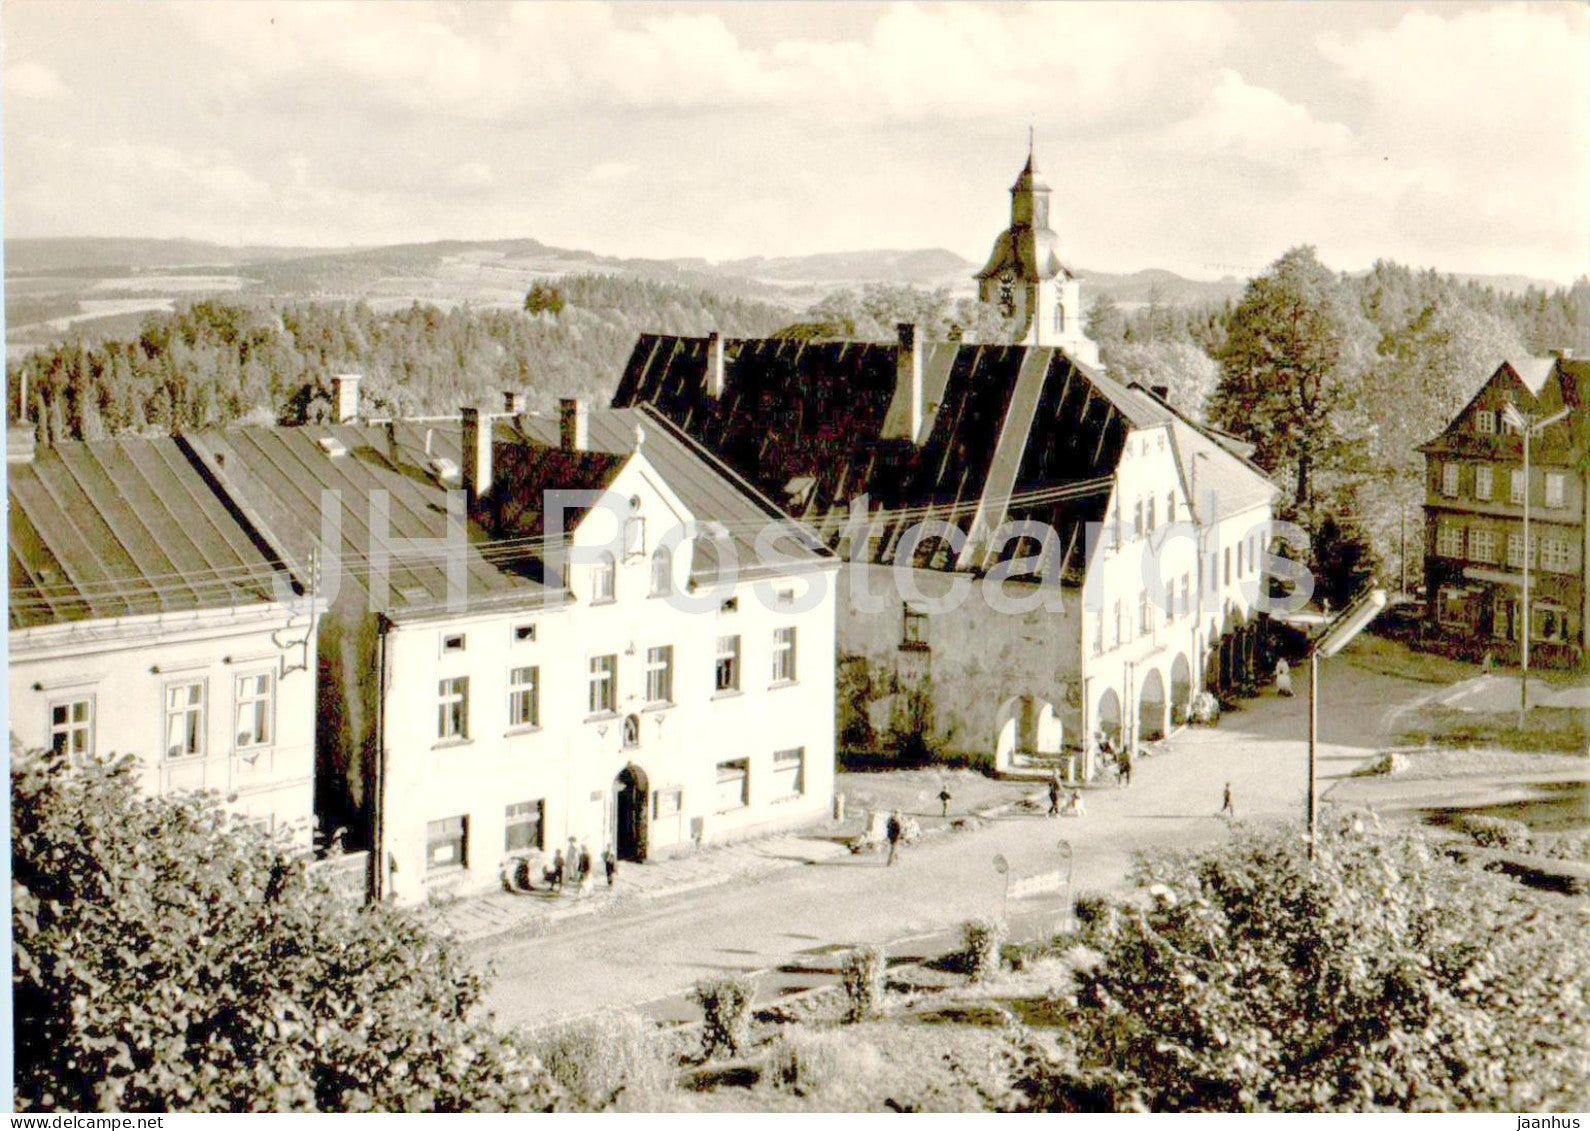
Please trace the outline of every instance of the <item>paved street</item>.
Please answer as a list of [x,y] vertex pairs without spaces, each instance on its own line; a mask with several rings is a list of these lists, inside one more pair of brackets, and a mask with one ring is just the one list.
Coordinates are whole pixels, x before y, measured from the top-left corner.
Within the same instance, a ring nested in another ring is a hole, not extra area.
[[[936,836],[909,851],[894,869],[876,859],[823,854],[816,862],[767,873],[750,884],[725,885],[565,921],[537,937],[505,936],[475,945],[477,954],[494,962],[498,974],[489,1001],[503,1022],[536,1024],[611,1007],[672,998],[707,974],[771,970],[848,945],[936,934],[976,915],[999,911],[1003,883],[991,864],[996,853],[1007,857],[1016,876],[1055,867],[1061,836],[1074,845],[1074,889],[1101,889],[1121,884],[1134,853],[1145,849],[1190,846],[1227,836],[1227,823],[1217,815],[1225,782],[1230,780],[1239,820],[1272,820],[1300,816],[1305,789],[1306,681],[1297,680],[1298,697],[1283,700],[1270,691],[1225,717],[1218,729],[1188,728],[1167,744],[1165,752],[1139,761],[1130,789],[1096,788],[1086,792],[1087,817],[1061,821],[1016,811],[994,819],[978,830]],[[1321,712],[1321,790],[1347,774],[1384,741],[1396,709],[1442,688],[1405,665],[1390,676],[1356,647],[1325,664]]]

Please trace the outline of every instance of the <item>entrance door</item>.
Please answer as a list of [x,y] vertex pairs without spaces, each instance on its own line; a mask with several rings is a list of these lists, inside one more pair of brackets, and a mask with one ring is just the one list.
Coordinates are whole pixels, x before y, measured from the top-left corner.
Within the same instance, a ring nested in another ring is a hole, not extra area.
[[614,781],[614,795],[616,819],[615,853],[620,859],[636,862],[645,862],[648,849],[648,829],[649,795],[647,776],[639,767],[631,763],[623,769]]

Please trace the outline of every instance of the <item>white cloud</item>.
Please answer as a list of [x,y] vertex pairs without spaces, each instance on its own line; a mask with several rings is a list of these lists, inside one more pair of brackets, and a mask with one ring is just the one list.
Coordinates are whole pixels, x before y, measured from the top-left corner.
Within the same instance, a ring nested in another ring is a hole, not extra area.
[[1189,151],[1206,153],[1227,152],[1266,164],[1293,165],[1300,159],[1343,154],[1355,144],[1352,131],[1340,122],[1319,122],[1308,109],[1262,87],[1251,85],[1234,69],[1221,68],[1218,81],[1201,110],[1170,128],[1166,138],[1174,145]]
[[629,163],[616,161],[609,161],[600,163],[592,167],[585,176],[589,181],[599,183],[617,181],[627,178],[636,171],[635,166]]
[[45,100],[57,100],[69,97],[70,92],[54,70],[36,61],[25,61],[5,67],[4,88],[7,96]]

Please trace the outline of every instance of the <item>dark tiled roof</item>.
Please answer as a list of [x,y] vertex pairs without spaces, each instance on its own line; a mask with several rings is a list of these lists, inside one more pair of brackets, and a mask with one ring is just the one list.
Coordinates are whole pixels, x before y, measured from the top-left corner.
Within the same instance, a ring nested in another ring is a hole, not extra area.
[[1590,361],[1571,359],[1529,358],[1514,362],[1503,362],[1440,435],[1420,447],[1422,453],[1474,459],[1520,459],[1521,439],[1512,432],[1479,433],[1467,424],[1477,403],[1490,394],[1492,405],[1510,401],[1534,419],[1545,418],[1565,408],[1571,413],[1563,423],[1544,430],[1533,441],[1532,454],[1543,463],[1590,467]]
[[[968,530],[977,521],[986,532],[1006,518],[1033,518],[1060,531],[1069,560],[1081,546],[1082,524],[1102,518],[1106,493],[1013,508],[1004,505],[1009,496],[1091,481],[1113,474],[1127,430],[1173,420],[1167,407],[1050,347],[934,344],[923,348],[924,432],[917,444],[905,438],[896,394],[898,345],[766,340],[725,342],[725,390],[717,399],[706,394],[706,340],[647,335],[639,339],[615,397],[615,405],[650,405],[714,451],[766,494],[837,539],[835,511],[865,493],[875,507],[915,509],[902,528],[926,511]],[[901,529],[885,529],[872,553],[889,559]]]
[[273,600],[272,577],[288,578],[273,563],[274,556],[216,492],[174,439],[123,439],[104,442],[63,444],[40,450],[32,461],[9,466],[9,623],[14,629],[70,621],[244,606]]

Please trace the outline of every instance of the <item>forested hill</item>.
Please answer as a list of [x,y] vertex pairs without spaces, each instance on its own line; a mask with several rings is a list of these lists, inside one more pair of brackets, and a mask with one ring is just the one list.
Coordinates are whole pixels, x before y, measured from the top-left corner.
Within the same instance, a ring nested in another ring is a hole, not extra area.
[[560,396],[582,396],[606,404],[640,332],[703,334],[715,328],[733,337],[768,335],[791,319],[787,308],[643,280],[593,275],[557,279],[538,310],[474,310],[464,305],[447,310],[420,304],[380,313],[361,303],[238,304],[212,299],[146,317],[138,334],[125,340],[70,341],[35,351],[8,367],[8,420],[19,420],[18,390],[27,387],[28,417],[44,442],[300,418],[325,411],[331,374],[354,371],[367,377],[362,390],[371,411],[405,414],[452,412],[465,403],[495,403],[504,387],[527,392],[532,410],[551,408]]

